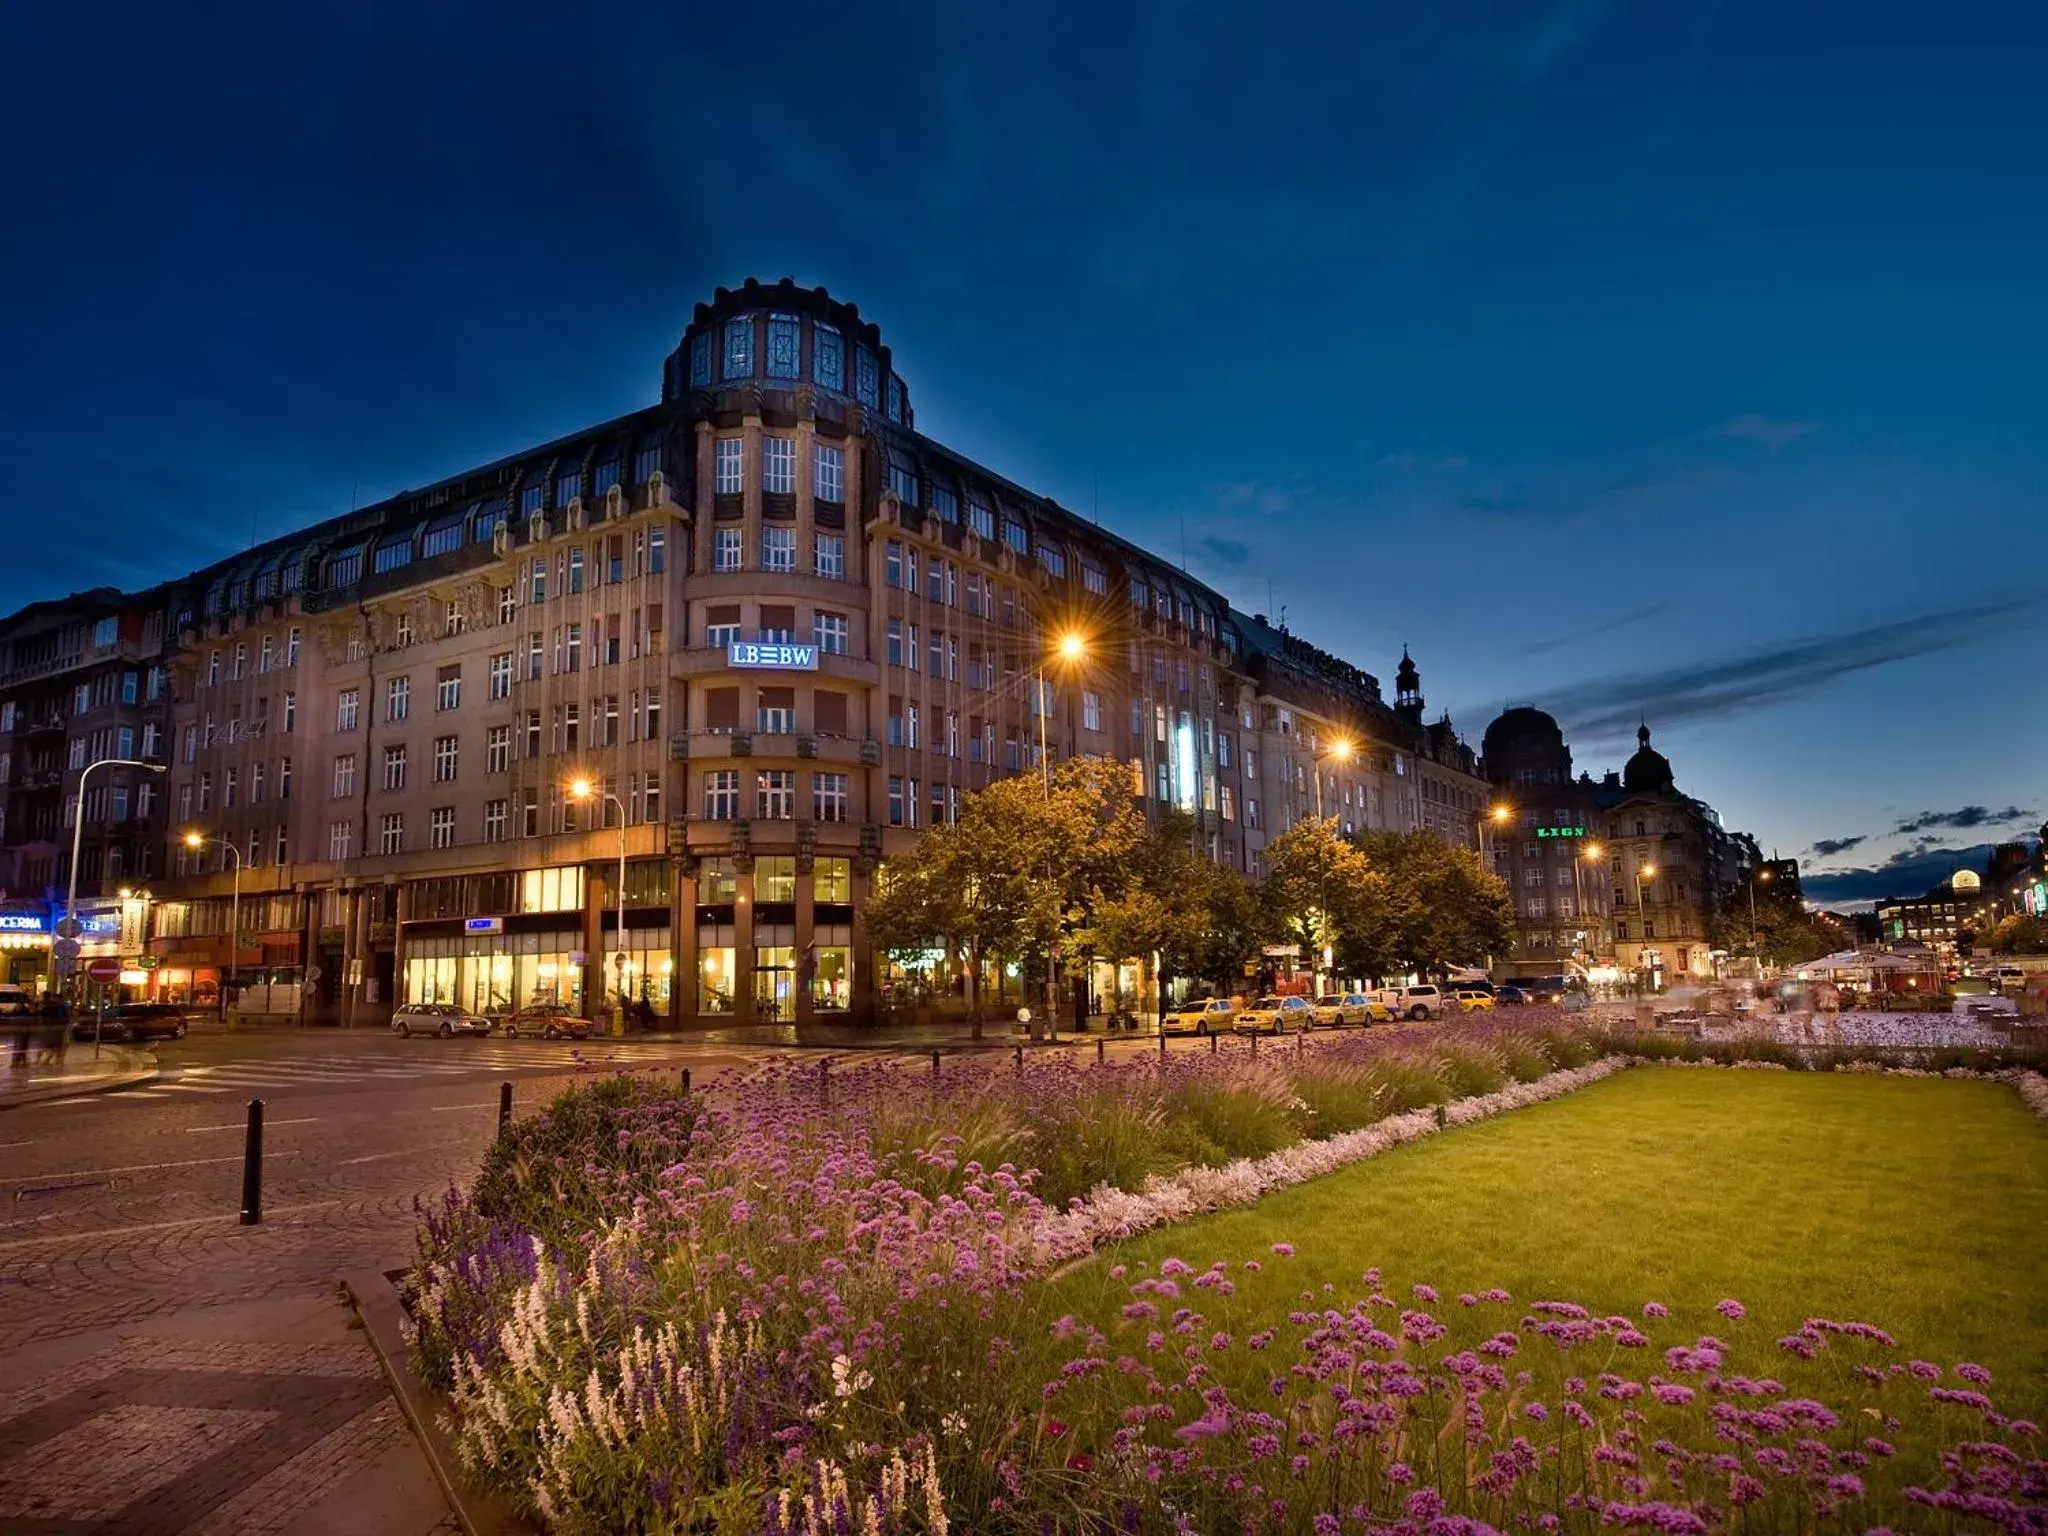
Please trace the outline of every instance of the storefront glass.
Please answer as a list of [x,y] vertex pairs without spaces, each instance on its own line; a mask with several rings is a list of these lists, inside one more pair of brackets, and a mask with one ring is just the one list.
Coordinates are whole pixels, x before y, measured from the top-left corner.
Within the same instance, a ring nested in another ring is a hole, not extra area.
[[704,923],[699,928],[699,966],[697,1007],[700,1014],[732,1013],[735,1007],[734,995],[736,958],[732,924]]
[[795,976],[795,949],[789,945],[757,946],[755,950],[754,999],[756,1016],[764,1020],[787,1020],[794,1017]]
[[[672,990],[673,966],[669,927],[654,929],[629,929],[624,984],[625,995],[635,1004],[645,1001],[658,1013],[666,1014]],[[609,990],[614,976],[616,946],[608,933],[603,975]]]
[[574,960],[581,937],[573,929],[541,933],[413,938],[405,946],[405,969],[401,989],[403,1002],[444,1002],[476,1012],[508,1012],[522,1006],[539,1005],[579,1011],[582,1004],[582,967]]
[[819,857],[813,863],[813,899],[815,903],[834,904],[845,904],[851,901],[850,860],[840,857]]
[[794,901],[796,881],[795,862],[794,856],[762,856],[755,861],[755,895],[758,903],[789,903]]

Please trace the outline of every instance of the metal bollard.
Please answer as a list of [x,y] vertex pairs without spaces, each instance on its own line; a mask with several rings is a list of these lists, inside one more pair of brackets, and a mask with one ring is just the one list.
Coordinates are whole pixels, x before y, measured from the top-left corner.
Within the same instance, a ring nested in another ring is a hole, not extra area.
[[1105,1055],[1106,1039],[1098,1038],[1096,1042],[1098,1065],[1103,1064],[1105,1060]]
[[684,1067],[681,1072],[681,1090],[684,1095],[690,1094],[692,1090],[692,1073],[690,1068]]
[[1023,1050],[1021,1045],[1014,1047],[1014,1065],[1016,1070],[1021,1071],[1023,1064]]
[[512,1119],[513,1086],[512,1081],[506,1080],[501,1083],[498,1111],[498,1131],[501,1136],[509,1127]]
[[828,1107],[830,1090],[829,1081],[829,1075],[830,1057],[820,1061],[820,1086],[821,1102]]
[[1162,1025],[1158,1038],[1159,1040],[1159,1050],[1162,1057],[1164,1057],[1167,1051],[1167,1038]]
[[261,1222],[261,1177],[264,1101],[260,1098],[249,1101],[245,1144],[244,1171],[240,1224],[253,1225]]
[[1220,1036],[1213,1032],[1209,1033],[1209,1047],[1212,1055],[1217,1054],[1220,1047]]
[[936,1049],[930,1052],[932,1077],[936,1083],[940,1073],[940,1052]]
[[1257,1051],[1259,1038],[1255,1028],[1249,1035],[1251,1053],[1255,1055]]

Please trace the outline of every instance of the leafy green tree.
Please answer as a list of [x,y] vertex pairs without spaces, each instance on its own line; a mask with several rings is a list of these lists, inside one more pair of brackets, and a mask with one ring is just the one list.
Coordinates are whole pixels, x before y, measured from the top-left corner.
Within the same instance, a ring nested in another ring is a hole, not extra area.
[[2000,921],[1987,936],[1986,947],[1999,954],[2036,954],[2048,952],[2048,923],[2041,918],[2022,914],[2012,914]]
[[1806,910],[1791,888],[1777,881],[1735,881],[1722,888],[1709,931],[1712,944],[1732,954],[1755,957],[1767,966],[1780,969],[1792,967],[1845,948],[1849,936],[1833,921]]
[[1333,950],[1342,969],[1360,974],[1382,974],[1387,958],[1387,883],[1357,846],[1340,835],[1335,818],[1307,818],[1272,840],[1266,847],[1267,875],[1260,889],[1261,902],[1276,934],[1318,958],[1326,945]]
[[1507,950],[1513,927],[1513,905],[1505,882],[1485,869],[1474,850],[1451,844],[1432,831],[1420,830],[1403,833],[1367,831],[1353,839],[1386,884],[1384,931],[1370,953],[1393,963],[1359,970],[1359,974],[1383,975],[1390,969],[1442,977],[1452,966],[1478,964]]

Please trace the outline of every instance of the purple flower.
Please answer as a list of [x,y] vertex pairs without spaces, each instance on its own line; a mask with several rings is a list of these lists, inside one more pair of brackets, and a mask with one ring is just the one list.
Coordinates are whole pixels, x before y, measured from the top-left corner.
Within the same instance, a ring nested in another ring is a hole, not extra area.
[[1724,1298],[1716,1304],[1714,1310],[1723,1317],[1732,1320],[1739,1320],[1746,1316],[1746,1309],[1740,1301],[1732,1298]]
[[1290,1242],[1277,1242],[1272,1245],[1272,1254],[1285,1258],[1294,1256],[1295,1248]]
[[1992,1374],[1988,1369],[1973,1363],[1966,1362],[1957,1364],[1954,1368],[1956,1375],[1961,1379],[1982,1385],[1989,1385],[1992,1381]]
[[[1432,1287],[1426,1284],[1418,1283],[1412,1287],[1412,1293],[1414,1298],[1425,1303],[1434,1304],[1440,1300],[1439,1293]],[[1962,1369],[1958,1368],[1958,1374],[1962,1374]]]
[[1219,1416],[1213,1409],[1201,1418],[1179,1426],[1174,1432],[1176,1437],[1189,1442],[1213,1437],[1227,1432],[1229,1426],[1227,1418]]
[[1668,1317],[1669,1311],[1666,1306],[1654,1301],[1644,1303],[1641,1311],[1644,1318],[1657,1319]]

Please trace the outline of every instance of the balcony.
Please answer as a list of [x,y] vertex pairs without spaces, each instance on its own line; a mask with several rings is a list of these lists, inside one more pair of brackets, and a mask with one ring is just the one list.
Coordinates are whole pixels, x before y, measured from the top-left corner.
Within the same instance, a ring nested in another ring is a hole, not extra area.
[[672,759],[700,761],[746,758],[771,761],[816,761],[825,765],[856,766],[878,762],[880,753],[863,750],[876,744],[856,737],[799,732],[766,732],[758,730],[703,730],[672,734],[670,752]]

